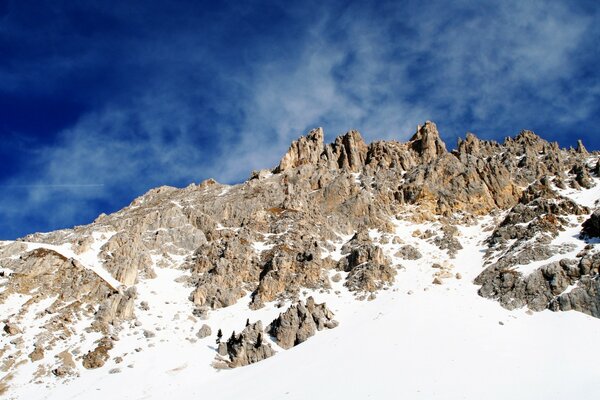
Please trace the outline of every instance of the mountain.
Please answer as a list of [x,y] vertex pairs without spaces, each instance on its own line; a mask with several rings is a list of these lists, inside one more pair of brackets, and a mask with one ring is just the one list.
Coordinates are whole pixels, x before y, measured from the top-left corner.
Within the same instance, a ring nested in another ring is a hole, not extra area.
[[101,215],[89,225],[0,242],[0,312],[3,328],[0,346],[0,391],[8,399],[124,398],[128,399],[189,398],[393,398],[592,398],[599,395],[597,363],[600,352],[594,344],[600,333],[600,255],[597,250],[600,233],[600,153],[587,151],[581,142],[576,149],[563,149],[526,130],[500,143],[469,135],[449,152],[434,123],[426,121],[407,142],[381,141],[366,144],[358,131],[350,131],[327,145],[320,127],[294,141],[275,169],[254,171],[245,183],[229,186],[210,180],[184,188],[162,187],[153,189],[113,215]]

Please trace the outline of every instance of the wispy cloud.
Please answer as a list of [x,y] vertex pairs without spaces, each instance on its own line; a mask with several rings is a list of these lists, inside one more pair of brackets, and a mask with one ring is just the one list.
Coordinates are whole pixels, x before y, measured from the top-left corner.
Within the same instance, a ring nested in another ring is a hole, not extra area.
[[[5,236],[26,233],[29,226],[52,228],[86,222],[99,212],[114,210],[151,187],[163,184],[182,186],[211,176],[225,182],[237,182],[248,176],[249,170],[274,166],[291,141],[314,126],[324,126],[329,139],[354,127],[368,139],[406,139],[423,120],[435,119],[450,145],[468,129],[488,138],[500,139],[523,128],[546,129],[551,139],[562,139],[574,128],[587,129],[598,123],[600,89],[597,70],[585,66],[598,64],[594,38],[598,39],[598,6],[573,7],[571,2],[434,2],[427,5],[410,2],[379,2],[376,7],[358,3],[312,5],[307,8],[271,4],[260,18],[254,8],[238,5],[206,15],[195,11],[139,9],[96,10],[128,34],[84,32],[77,40],[67,38],[70,31],[57,29],[49,33],[57,43],[63,40],[72,46],[58,56],[43,57],[46,72],[33,62],[0,67],[1,92],[20,92],[33,83],[37,90],[51,93],[72,75],[92,86],[88,94],[73,83],[69,93],[86,103],[88,109],[73,125],[58,132],[50,143],[31,148],[31,159],[1,184],[18,189],[0,194],[0,214]],[[15,39],[28,34],[15,27],[3,29]],[[99,188],[68,185],[103,183]],[[97,74],[100,80],[89,78],[86,74]]]

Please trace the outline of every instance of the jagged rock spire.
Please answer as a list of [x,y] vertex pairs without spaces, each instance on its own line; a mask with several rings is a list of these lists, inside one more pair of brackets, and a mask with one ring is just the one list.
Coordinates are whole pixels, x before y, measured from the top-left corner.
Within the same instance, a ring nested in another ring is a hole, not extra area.
[[582,141],[582,140],[579,139],[577,143],[576,153],[586,155],[589,154],[589,153],[585,147]]
[[283,171],[287,169],[296,167],[303,164],[317,164],[324,149],[324,136],[323,129],[320,127],[310,131],[308,135],[301,137],[292,143],[288,151],[281,160],[279,165],[276,170],[279,171]]
[[441,139],[435,123],[427,120],[423,126],[418,126],[416,133],[413,136],[410,141],[410,148],[420,156],[424,162],[429,162],[437,158],[447,152],[445,144]]
[[361,169],[365,161],[368,148],[361,135],[357,130],[351,130],[344,135],[337,137],[335,141],[327,150],[328,159],[336,162],[338,168],[353,171],[357,171]]
[[304,136],[293,142],[288,151],[281,160],[279,165],[274,172],[280,172],[306,164],[317,165],[322,161],[331,168],[336,168],[357,171],[363,167],[365,161],[368,148],[361,135],[358,131],[352,130],[341,136],[337,137],[334,143],[324,146],[324,134],[322,128],[317,128],[310,131],[308,135]]
[[533,146],[534,145],[542,140],[539,136],[532,131],[528,130],[521,130],[517,136],[514,139],[508,138],[507,141],[513,141],[522,143]]

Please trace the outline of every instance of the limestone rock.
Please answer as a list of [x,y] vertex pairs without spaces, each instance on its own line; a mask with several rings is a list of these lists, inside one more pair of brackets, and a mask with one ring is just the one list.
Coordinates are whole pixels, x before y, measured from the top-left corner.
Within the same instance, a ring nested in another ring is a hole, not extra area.
[[13,336],[11,335],[16,335],[22,333],[21,329],[15,324],[9,322],[5,324],[3,329],[6,334]]
[[247,325],[240,334],[233,333],[226,343],[219,344],[219,354],[222,355],[226,354],[228,358],[227,365],[231,368],[243,366],[258,362],[274,355],[275,353],[270,344],[265,341],[263,327],[260,320],[255,323]]
[[292,143],[288,151],[281,160],[276,170],[278,172],[284,171],[290,168],[294,168],[304,164],[317,164],[324,150],[324,135],[322,127],[310,131],[307,136],[302,137]]
[[600,210],[596,210],[583,224],[582,235],[589,237],[600,237]]
[[212,333],[211,327],[204,323],[196,334],[196,338],[197,337],[200,339],[202,339],[211,335]]
[[424,125],[418,127],[417,131],[410,140],[410,148],[417,153],[424,163],[427,163],[447,152],[445,144],[441,139],[436,126],[433,122],[426,121]]
[[579,139],[577,142],[577,146],[576,151],[578,154],[585,155],[589,155],[589,153],[585,147],[582,141],[582,140]]
[[335,328],[338,324],[334,319],[333,313],[326,307],[325,303],[320,304],[316,304],[313,298],[309,297],[304,305],[300,302],[290,306],[285,312],[280,314],[277,318],[268,325],[266,330],[274,339],[281,348],[288,349],[305,341],[316,333],[317,330],[328,329]]
[[395,256],[406,260],[416,260],[422,258],[422,254],[413,246],[409,245],[405,245],[401,247],[400,247],[399,251],[395,254]]
[[392,268],[389,260],[383,253],[382,249],[373,243],[366,232],[357,232],[350,241],[342,247],[342,253],[349,252],[349,254],[338,262],[338,268],[348,272],[345,285],[349,290],[359,292],[374,292],[394,282],[396,271]]
[[89,351],[83,358],[82,365],[87,369],[93,369],[102,367],[106,362],[109,358],[108,351],[113,348],[113,344],[111,340],[107,338],[102,338],[99,343],[94,350]]
[[28,356],[30,358],[31,362],[35,362],[43,359],[44,357],[44,351],[43,347],[39,346],[35,346],[34,349]]

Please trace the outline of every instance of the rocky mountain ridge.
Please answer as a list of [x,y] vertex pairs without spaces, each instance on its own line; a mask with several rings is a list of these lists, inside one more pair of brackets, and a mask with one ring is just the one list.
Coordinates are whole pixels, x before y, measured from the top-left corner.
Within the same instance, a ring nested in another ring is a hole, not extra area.
[[[264,329],[261,320],[248,326],[214,351],[224,357],[221,366],[236,367],[259,361],[305,340],[317,330],[336,327],[331,311],[314,303],[295,304],[311,293],[347,293],[359,300],[375,300],[379,292],[393,289],[403,271],[418,263],[432,266],[432,285],[443,285],[446,279],[461,279],[452,262],[464,245],[460,227],[481,225],[485,255],[471,290],[510,309],[527,307],[531,310],[576,310],[600,318],[600,257],[596,251],[598,228],[597,202],[600,172],[599,153],[589,153],[581,142],[576,149],[563,149],[526,130],[502,143],[481,140],[471,133],[449,152],[434,123],[428,121],[405,143],[392,141],[365,143],[358,131],[351,131],[325,145],[323,129],[316,129],[293,142],[275,169],[255,171],[245,183],[229,186],[210,180],[182,189],[163,187],[151,190],[119,212],[98,217],[92,224],[44,234],[32,234],[16,241],[0,243],[0,302],[5,331],[0,356],[5,386],[21,369],[29,372],[28,382],[48,382],[52,379],[68,379],[111,362],[119,364],[138,348],[114,354],[124,336],[138,334],[150,341],[158,333],[144,328],[142,315],[152,313],[144,289],[168,271],[179,271],[176,281],[185,298],[176,314],[197,331],[198,319],[210,322],[212,313],[244,303],[248,314],[289,305],[289,309]],[[435,257],[422,249],[435,247]],[[33,318],[36,327],[24,327]]]

